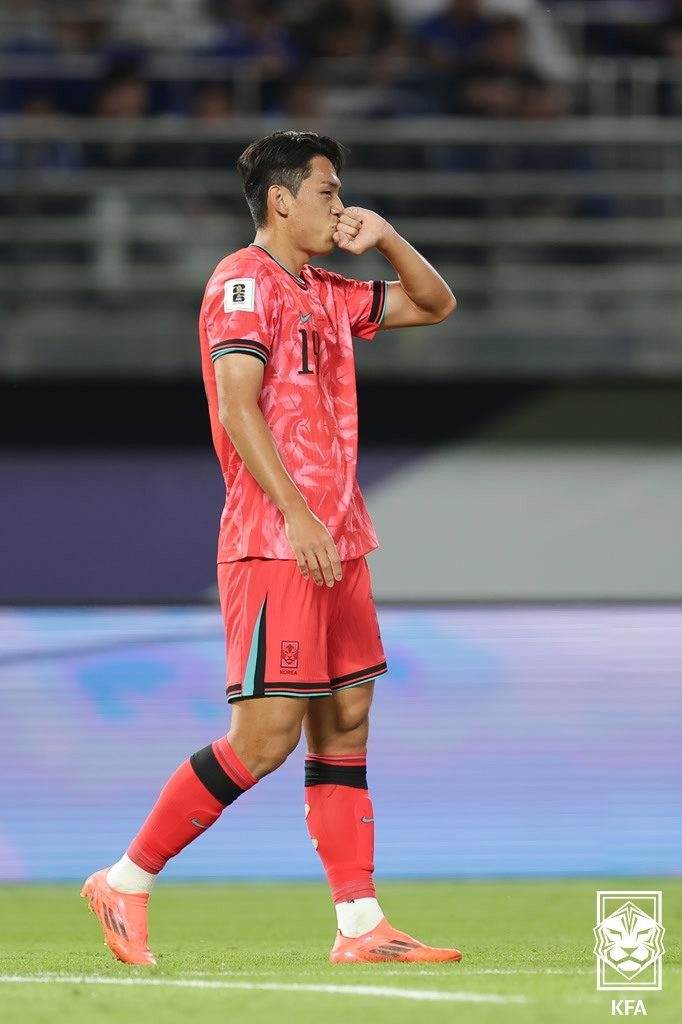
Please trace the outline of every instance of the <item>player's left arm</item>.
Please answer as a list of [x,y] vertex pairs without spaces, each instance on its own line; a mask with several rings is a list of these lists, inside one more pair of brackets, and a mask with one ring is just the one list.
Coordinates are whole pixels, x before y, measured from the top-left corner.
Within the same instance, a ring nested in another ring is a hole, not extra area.
[[387,297],[385,312],[379,329],[385,329],[433,324],[443,321],[454,312],[457,304],[455,297],[447,283],[420,253],[408,242],[381,216],[367,209],[351,207],[344,210],[339,219],[334,238],[337,247],[358,256],[374,247],[390,262],[397,273],[399,280],[388,282]]

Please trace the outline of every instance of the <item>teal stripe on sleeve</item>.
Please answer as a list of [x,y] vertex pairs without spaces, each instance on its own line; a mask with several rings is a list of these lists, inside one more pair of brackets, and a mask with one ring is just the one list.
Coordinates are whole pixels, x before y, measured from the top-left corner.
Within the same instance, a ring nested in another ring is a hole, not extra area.
[[211,359],[214,362],[223,355],[233,353],[238,353],[247,354],[259,358],[266,366],[268,361],[265,355],[253,349],[234,347],[227,347],[225,348],[221,348],[211,352]]

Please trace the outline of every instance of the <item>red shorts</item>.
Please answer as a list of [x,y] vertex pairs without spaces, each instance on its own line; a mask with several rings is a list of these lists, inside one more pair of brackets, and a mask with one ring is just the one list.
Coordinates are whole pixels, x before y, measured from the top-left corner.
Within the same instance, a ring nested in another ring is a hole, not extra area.
[[226,637],[227,663],[227,696],[229,701],[272,695],[295,697],[327,696],[332,693],[373,679],[387,670],[371,588],[370,572],[365,557],[343,562],[343,579],[331,588],[315,585],[312,579],[303,579],[296,561],[253,558],[218,564],[218,584]]

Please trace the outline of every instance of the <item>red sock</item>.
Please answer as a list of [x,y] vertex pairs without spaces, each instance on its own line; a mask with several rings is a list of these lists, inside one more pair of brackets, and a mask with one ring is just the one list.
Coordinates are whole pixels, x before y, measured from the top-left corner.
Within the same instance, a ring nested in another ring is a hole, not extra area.
[[366,753],[354,755],[324,756],[308,754],[305,761],[305,778],[306,820],[309,833],[323,864],[335,903],[366,897],[375,897],[375,889],[373,881],[374,819],[372,804],[367,792],[366,769]]
[[235,754],[226,737],[222,737],[184,761],[164,786],[155,805],[127,851],[131,860],[144,870],[157,874],[168,861],[212,825],[226,807],[257,782]]

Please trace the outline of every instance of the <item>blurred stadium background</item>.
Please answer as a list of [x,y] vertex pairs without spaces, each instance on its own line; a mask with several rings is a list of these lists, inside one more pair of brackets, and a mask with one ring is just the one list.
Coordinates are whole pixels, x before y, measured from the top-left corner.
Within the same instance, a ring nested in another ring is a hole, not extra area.
[[[682,826],[679,815],[682,634],[682,4],[677,0],[97,0],[78,4],[4,0],[0,8],[0,374],[2,517],[0,592],[1,770],[0,877],[7,880],[76,878],[118,857],[170,770],[225,722],[223,638],[213,577],[223,480],[211,448],[195,324],[204,283],[218,259],[253,236],[233,165],[248,141],[279,126],[312,127],[335,135],[352,149],[343,199],[382,212],[438,266],[460,299],[456,318],[437,328],[381,335],[357,346],[362,453],[359,475],[383,545],[370,559],[391,673],[378,684],[370,773],[379,817],[377,860],[380,876],[679,873]],[[321,876],[301,815],[302,760],[297,756],[233,811],[224,833],[194,846],[168,872],[176,877],[276,877],[283,859],[298,878]],[[388,272],[379,256],[353,261],[337,253],[327,264],[351,276],[370,278]],[[403,758],[420,767],[407,781],[395,769]]]

